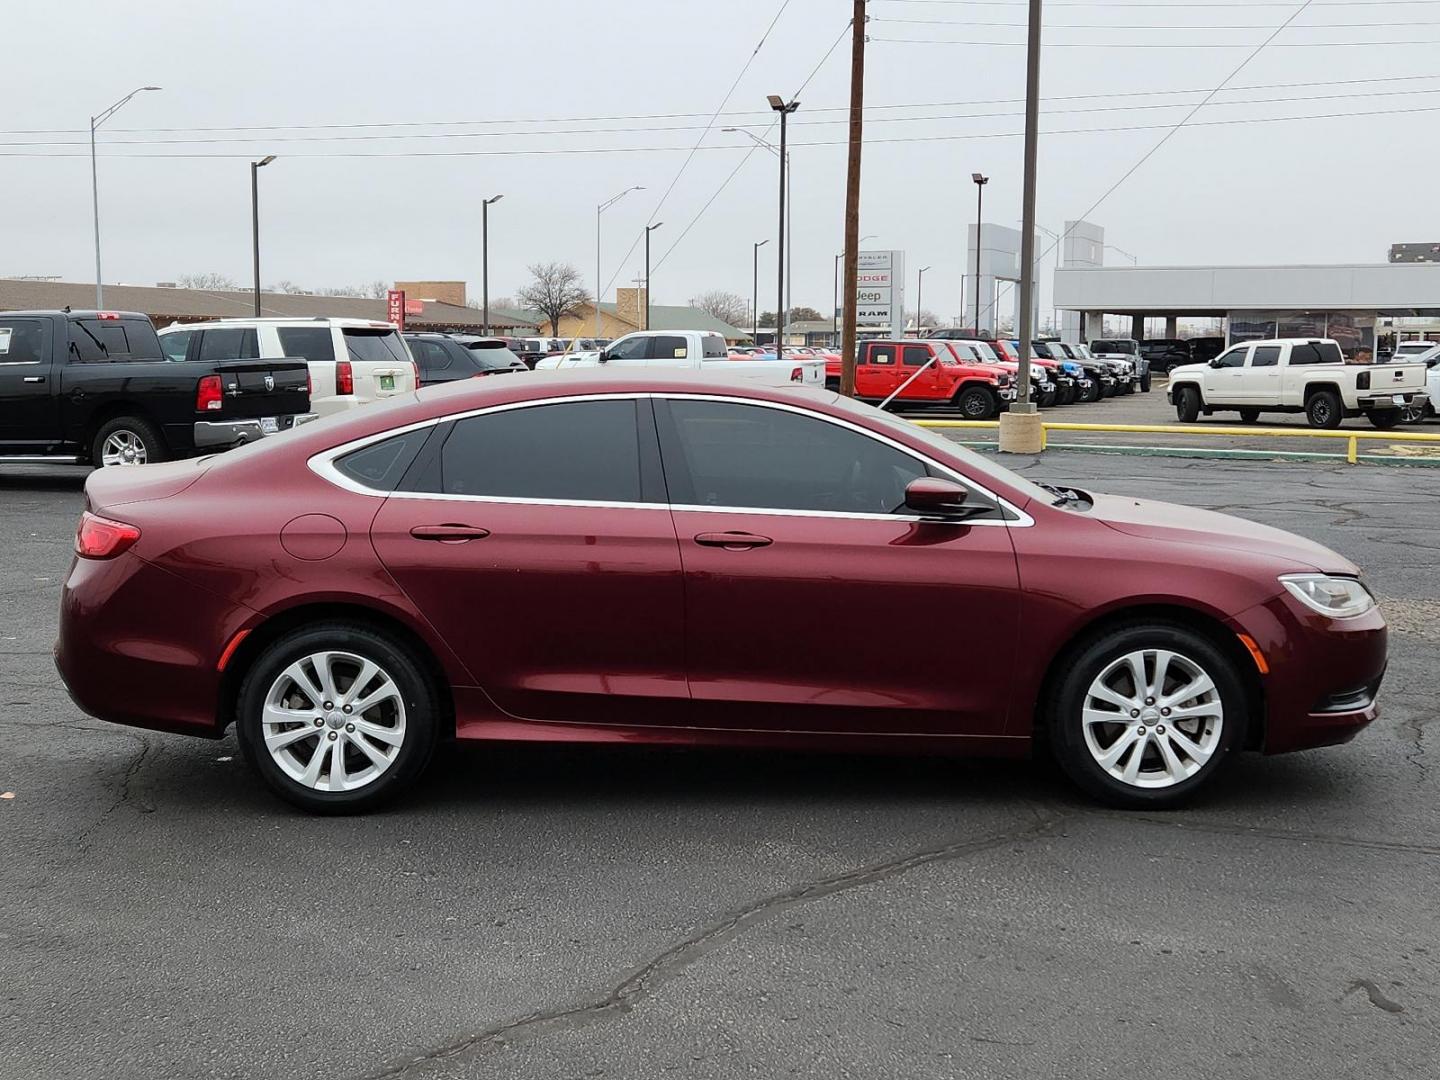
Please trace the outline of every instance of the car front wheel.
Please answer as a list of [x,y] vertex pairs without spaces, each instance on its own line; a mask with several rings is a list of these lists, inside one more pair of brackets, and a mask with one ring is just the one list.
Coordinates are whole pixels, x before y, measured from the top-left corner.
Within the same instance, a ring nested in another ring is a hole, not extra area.
[[1092,639],[1072,657],[1049,702],[1051,747],[1062,769],[1083,790],[1097,799],[1125,808],[1158,808],[1178,804],[1208,782],[1235,746],[1240,746],[1247,718],[1246,697],[1231,660],[1206,637],[1178,624],[1155,623],[1123,626]]
[[1196,421],[1200,415],[1201,401],[1199,392],[1196,388],[1189,386],[1184,386],[1177,391],[1175,400],[1177,417],[1181,422],[1191,423]]
[[439,703],[433,682],[409,648],[363,624],[338,622],[313,625],[290,632],[267,647],[246,674],[237,696],[236,733],[245,759],[278,795],[303,809],[320,813],[346,813],[368,810],[397,795],[417,779],[429,761],[439,730]]
[[973,386],[959,392],[955,400],[955,405],[966,420],[983,420],[992,418],[998,410],[995,396],[985,387]]

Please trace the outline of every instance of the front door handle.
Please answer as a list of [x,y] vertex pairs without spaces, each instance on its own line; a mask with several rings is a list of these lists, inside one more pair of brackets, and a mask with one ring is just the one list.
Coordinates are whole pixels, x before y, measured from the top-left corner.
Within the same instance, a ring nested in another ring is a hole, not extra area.
[[414,526],[409,532],[414,539],[453,543],[462,543],[476,539],[482,539],[490,535],[490,531],[486,528],[454,523],[444,523],[446,524]]
[[25,376],[22,381],[27,384],[39,384],[44,383],[46,377],[42,376]]
[[726,532],[707,532],[696,535],[693,540],[699,545],[737,551],[767,546],[773,542],[771,538],[747,532],[730,531]]

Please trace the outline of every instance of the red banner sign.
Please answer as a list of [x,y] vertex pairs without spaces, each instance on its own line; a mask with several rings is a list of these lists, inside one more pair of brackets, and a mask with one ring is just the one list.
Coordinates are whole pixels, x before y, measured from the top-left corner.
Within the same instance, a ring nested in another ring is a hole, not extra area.
[[399,330],[404,331],[407,308],[404,290],[390,289],[387,293],[388,319]]

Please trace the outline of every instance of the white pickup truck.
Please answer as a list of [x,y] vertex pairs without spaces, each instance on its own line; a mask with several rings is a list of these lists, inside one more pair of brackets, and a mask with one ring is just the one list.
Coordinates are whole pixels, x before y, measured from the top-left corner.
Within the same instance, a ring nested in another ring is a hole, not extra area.
[[321,417],[416,390],[419,371],[403,338],[390,323],[348,318],[232,318],[201,323],[173,324],[158,331],[163,351],[168,359],[306,358],[311,378],[311,411]]
[[825,377],[825,362],[823,358],[785,356],[779,359],[730,359],[724,338],[718,333],[707,331],[665,331],[637,331],[616,339],[601,351],[572,352],[540,360],[535,369],[603,367],[613,369],[636,367],[655,368],[687,368],[708,373],[758,379],[773,385],[796,384],[823,388]]
[[1335,428],[1347,417],[1365,415],[1376,428],[1387,430],[1400,422],[1403,409],[1423,408],[1427,398],[1425,365],[1415,363],[1365,364],[1347,363],[1338,343],[1330,339],[1272,339],[1238,343],[1205,364],[1184,365],[1171,369],[1168,395],[1180,421],[1189,422],[1218,411],[1238,411],[1243,422],[1253,422],[1264,412],[1305,413],[1312,427]]

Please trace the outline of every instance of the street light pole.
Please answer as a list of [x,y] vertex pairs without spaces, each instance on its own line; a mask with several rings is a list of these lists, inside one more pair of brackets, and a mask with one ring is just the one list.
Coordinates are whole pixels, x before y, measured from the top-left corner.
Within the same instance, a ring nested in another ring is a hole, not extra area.
[[976,252],[974,289],[974,330],[977,336],[980,332],[980,291],[983,213],[983,189],[990,179],[977,172],[972,174],[972,179],[977,186]]
[[768,243],[768,239],[755,242],[752,246],[752,343],[758,346],[758,249]]
[[260,253],[258,203],[258,169],[267,166],[276,159],[276,155],[268,155],[259,161],[250,163],[250,172],[252,195],[252,227],[254,314],[258,318],[261,314]]
[[90,117],[90,143],[92,167],[92,205],[94,225],[96,296],[96,309],[103,307],[103,291],[98,204],[98,174],[96,148],[96,131],[108,119],[140,92],[161,90],[156,86],[144,86],[134,90],[98,114]]
[[787,103],[779,95],[768,95],[767,99],[772,109],[780,114],[780,132],[779,155],[780,162],[779,185],[778,257],[777,266],[778,287],[777,291],[776,334],[777,357],[783,344],[785,329],[788,319],[788,312],[785,308],[786,298],[786,281],[785,272],[787,174],[787,117],[799,108],[800,102],[796,100]]
[[644,284],[645,292],[644,315],[644,330],[650,330],[651,281],[650,246],[650,234],[662,226],[664,222],[658,222],[645,226],[645,271]]
[[927,266],[919,269],[917,276],[916,311],[916,337],[922,337],[920,321],[922,308],[923,288],[923,274],[928,271],[931,267]]
[[610,207],[632,191],[646,190],[643,186],[636,185],[626,189],[613,197],[597,205],[596,244],[596,281],[594,335],[598,340],[602,335],[601,312],[600,308],[601,294],[603,288],[601,280],[601,216],[604,210]]
[[[488,206],[499,201],[505,196],[501,194],[482,200],[482,317],[483,335],[488,337],[490,332],[488,300]],[[551,326],[552,336],[558,336],[558,326]]]

